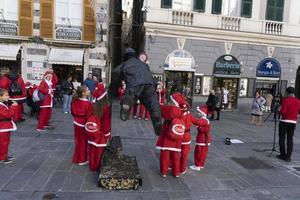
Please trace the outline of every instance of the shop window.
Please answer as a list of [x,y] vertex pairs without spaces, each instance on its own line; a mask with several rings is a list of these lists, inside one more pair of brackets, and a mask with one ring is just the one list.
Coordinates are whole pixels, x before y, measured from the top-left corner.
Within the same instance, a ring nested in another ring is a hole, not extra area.
[[203,77],[202,92],[203,95],[209,95],[209,93],[211,89],[211,77],[205,76],[207,77]]
[[241,11],[241,15],[242,17],[251,18],[252,14],[252,0],[242,0]]
[[161,0],[161,8],[172,8],[172,0]]
[[222,8],[222,0],[213,0],[212,3],[212,14],[221,14]]
[[201,12],[205,12],[205,0],[194,0],[194,11]]
[[195,79],[194,92],[195,95],[200,95],[201,93],[201,89],[202,89],[201,85],[202,81],[202,77],[200,76],[195,76]]
[[239,97],[245,97],[247,96],[248,86],[248,80],[247,78],[243,78],[241,79],[240,80],[239,95]]
[[283,21],[284,2],[284,0],[269,0],[267,1],[266,14],[266,20],[277,21]]

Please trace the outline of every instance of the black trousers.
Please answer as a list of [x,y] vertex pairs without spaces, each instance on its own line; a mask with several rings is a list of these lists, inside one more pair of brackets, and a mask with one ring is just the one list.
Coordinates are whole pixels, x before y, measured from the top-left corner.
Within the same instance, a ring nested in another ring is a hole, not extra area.
[[162,125],[162,121],[160,105],[158,99],[157,94],[153,85],[142,85],[131,88],[126,89],[125,99],[129,99],[130,103],[130,107],[132,107],[135,101],[136,102],[138,98],[141,102],[146,108],[149,111],[152,123],[154,127],[155,132],[158,136],[160,134],[160,130]]
[[[293,139],[294,133],[296,126],[296,124],[283,122],[280,122],[279,125],[279,139],[280,155],[283,156],[287,158],[291,158],[292,153],[293,149]],[[287,137],[287,148],[285,148],[285,141]]]

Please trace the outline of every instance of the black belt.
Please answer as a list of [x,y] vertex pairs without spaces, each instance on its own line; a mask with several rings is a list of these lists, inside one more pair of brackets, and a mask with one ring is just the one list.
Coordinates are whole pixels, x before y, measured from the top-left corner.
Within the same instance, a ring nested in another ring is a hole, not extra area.
[[11,121],[11,119],[0,119],[0,122],[6,122]]

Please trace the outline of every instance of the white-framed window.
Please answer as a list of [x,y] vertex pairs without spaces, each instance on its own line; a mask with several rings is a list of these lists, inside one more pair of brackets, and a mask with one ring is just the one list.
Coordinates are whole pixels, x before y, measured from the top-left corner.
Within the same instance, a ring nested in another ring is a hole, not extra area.
[[19,0],[0,0],[0,20],[18,21],[18,8],[19,8],[18,4]]
[[59,25],[64,25],[72,27],[73,26],[82,26],[83,22],[83,0],[56,0],[55,5],[55,16],[56,24]]
[[192,1],[190,0],[173,0],[173,8],[174,10],[187,11],[192,11]]

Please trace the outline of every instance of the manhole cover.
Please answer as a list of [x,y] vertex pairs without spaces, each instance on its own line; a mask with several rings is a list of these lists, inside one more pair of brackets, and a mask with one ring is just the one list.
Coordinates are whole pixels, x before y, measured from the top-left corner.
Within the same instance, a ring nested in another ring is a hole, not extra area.
[[243,167],[247,169],[255,170],[258,169],[270,169],[274,168],[274,167],[261,160],[259,160],[253,157],[245,158],[240,158],[232,157],[231,159],[235,161],[237,163]]

